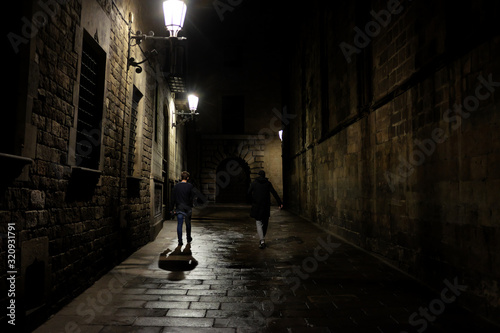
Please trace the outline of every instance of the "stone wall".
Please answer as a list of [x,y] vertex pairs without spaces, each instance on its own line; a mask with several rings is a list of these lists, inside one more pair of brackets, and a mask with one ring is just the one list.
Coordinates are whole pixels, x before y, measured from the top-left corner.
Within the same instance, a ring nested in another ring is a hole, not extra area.
[[[216,198],[220,191],[230,186],[230,177],[240,175],[241,168],[246,169],[246,173],[250,182],[256,178],[260,170],[266,170],[266,177],[270,180],[280,197],[283,197],[282,170],[281,141],[276,133],[262,133],[258,135],[228,135],[218,134],[210,135],[206,134],[201,136],[198,150],[199,154],[199,169],[196,168],[196,162],[192,163],[197,185],[210,202],[217,202]],[[226,165],[221,165],[228,163],[229,160],[233,161]]]
[[[161,16],[156,30],[150,16],[144,17],[144,6],[134,1],[68,1],[32,1],[22,13],[26,15],[11,20],[32,24],[31,34],[26,35],[27,27],[12,32],[24,36],[18,45],[19,53],[29,55],[18,59],[19,69],[28,69],[25,87],[14,98],[19,106],[15,118],[20,129],[11,142],[22,142],[21,146],[9,149],[8,154],[19,151],[19,155],[0,154],[9,171],[2,175],[0,199],[1,239],[1,289],[6,290],[6,271],[16,271],[16,306],[18,327],[33,328],[53,312],[84,290],[126,256],[155,237],[162,225],[162,214],[158,214],[156,197],[162,198],[164,183],[178,171],[184,162],[183,150],[177,148],[184,144],[183,132],[168,128],[175,110],[173,97],[162,75],[161,61],[153,59],[142,65],[144,70],[140,75],[127,66],[129,25],[129,12],[134,13],[133,31],[147,29],[159,31],[163,28]],[[103,78],[102,123],[88,131],[88,151],[97,151],[97,168],[81,167],[78,153],[77,118],[82,112],[79,107],[82,53],[82,43],[88,36],[104,56]],[[138,112],[133,173],[128,173],[131,112],[134,88],[142,94],[137,107]],[[15,264],[7,269],[7,223],[11,223],[15,253]],[[139,59],[145,57],[137,47],[133,47],[131,55]],[[6,292],[1,294],[1,303],[5,309],[8,301]],[[170,156],[174,151],[178,154],[173,163]],[[16,53],[11,44],[7,50]],[[143,45],[144,51],[153,46]],[[5,310],[0,316],[5,319]]]
[[311,11],[291,43],[285,103],[290,113],[297,115],[285,129],[284,153],[285,203],[294,211],[353,243],[385,259],[440,291],[444,278],[455,279],[467,287],[467,291],[458,302],[497,322],[499,317],[500,239],[499,212],[496,203],[500,197],[500,183],[497,165],[500,157],[499,141],[500,35],[494,17],[500,13],[498,5],[485,1],[461,3],[451,15],[445,2],[417,1],[343,1],[329,4],[316,1],[311,3]]

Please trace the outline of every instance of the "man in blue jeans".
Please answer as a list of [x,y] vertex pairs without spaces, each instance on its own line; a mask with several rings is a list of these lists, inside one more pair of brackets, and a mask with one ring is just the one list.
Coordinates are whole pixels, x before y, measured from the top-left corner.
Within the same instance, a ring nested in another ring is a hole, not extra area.
[[179,245],[183,245],[182,237],[182,233],[183,221],[185,221],[186,227],[186,231],[187,241],[189,244],[192,240],[191,235],[191,221],[193,202],[195,195],[195,189],[193,185],[187,182],[190,175],[186,170],[181,173],[181,182],[177,183],[174,187],[172,194],[171,206],[173,211],[175,207],[174,213],[177,214],[177,219],[178,223],[177,228],[178,241]]

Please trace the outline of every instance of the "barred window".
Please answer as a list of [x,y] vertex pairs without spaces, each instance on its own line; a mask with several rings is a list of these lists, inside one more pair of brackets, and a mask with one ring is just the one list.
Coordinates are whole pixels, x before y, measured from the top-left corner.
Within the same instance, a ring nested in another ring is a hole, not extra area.
[[84,32],[81,61],[80,76],[79,95],[75,154],[77,166],[95,169],[99,168],[101,145],[101,125],[103,113],[104,85],[105,77],[106,53],[88,33]]
[[133,177],[134,171],[134,167],[136,156],[136,137],[137,133],[138,111],[139,103],[143,96],[141,92],[134,86],[131,113],[131,117],[129,133],[129,140],[128,163],[128,175]]

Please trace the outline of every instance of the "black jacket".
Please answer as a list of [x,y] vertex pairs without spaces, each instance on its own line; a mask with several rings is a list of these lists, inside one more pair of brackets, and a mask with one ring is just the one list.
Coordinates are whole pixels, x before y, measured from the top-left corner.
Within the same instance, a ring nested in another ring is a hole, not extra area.
[[193,200],[195,196],[194,186],[189,183],[180,182],[175,185],[173,189],[172,194],[170,206],[172,211],[175,208],[177,212],[182,212],[190,214],[193,206]]
[[269,218],[270,214],[270,209],[271,203],[270,198],[270,194],[272,194],[278,203],[278,205],[282,205],[282,202],[272,185],[267,178],[260,176],[253,181],[249,188],[248,193],[252,198],[252,206],[250,216],[258,220]]

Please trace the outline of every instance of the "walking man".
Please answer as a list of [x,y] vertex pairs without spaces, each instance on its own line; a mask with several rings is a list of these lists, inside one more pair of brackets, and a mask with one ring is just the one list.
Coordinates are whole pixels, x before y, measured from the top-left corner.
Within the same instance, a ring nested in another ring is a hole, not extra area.
[[272,194],[276,200],[280,209],[284,208],[282,202],[270,181],[265,176],[265,171],[262,170],[258,172],[259,176],[252,182],[248,191],[252,198],[252,204],[250,216],[256,219],[257,232],[260,239],[259,248],[263,249],[266,247],[265,240],[265,236],[267,232],[268,225],[270,214],[270,209],[271,203],[270,198],[270,194]]
[[185,220],[186,227],[186,231],[187,241],[189,244],[192,240],[191,235],[191,221],[193,202],[195,195],[195,190],[193,185],[187,182],[190,175],[186,170],[181,173],[181,182],[177,183],[174,187],[172,194],[171,209],[177,216],[178,225],[177,226],[178,244],[183,246],[182,235],[183,223]]

